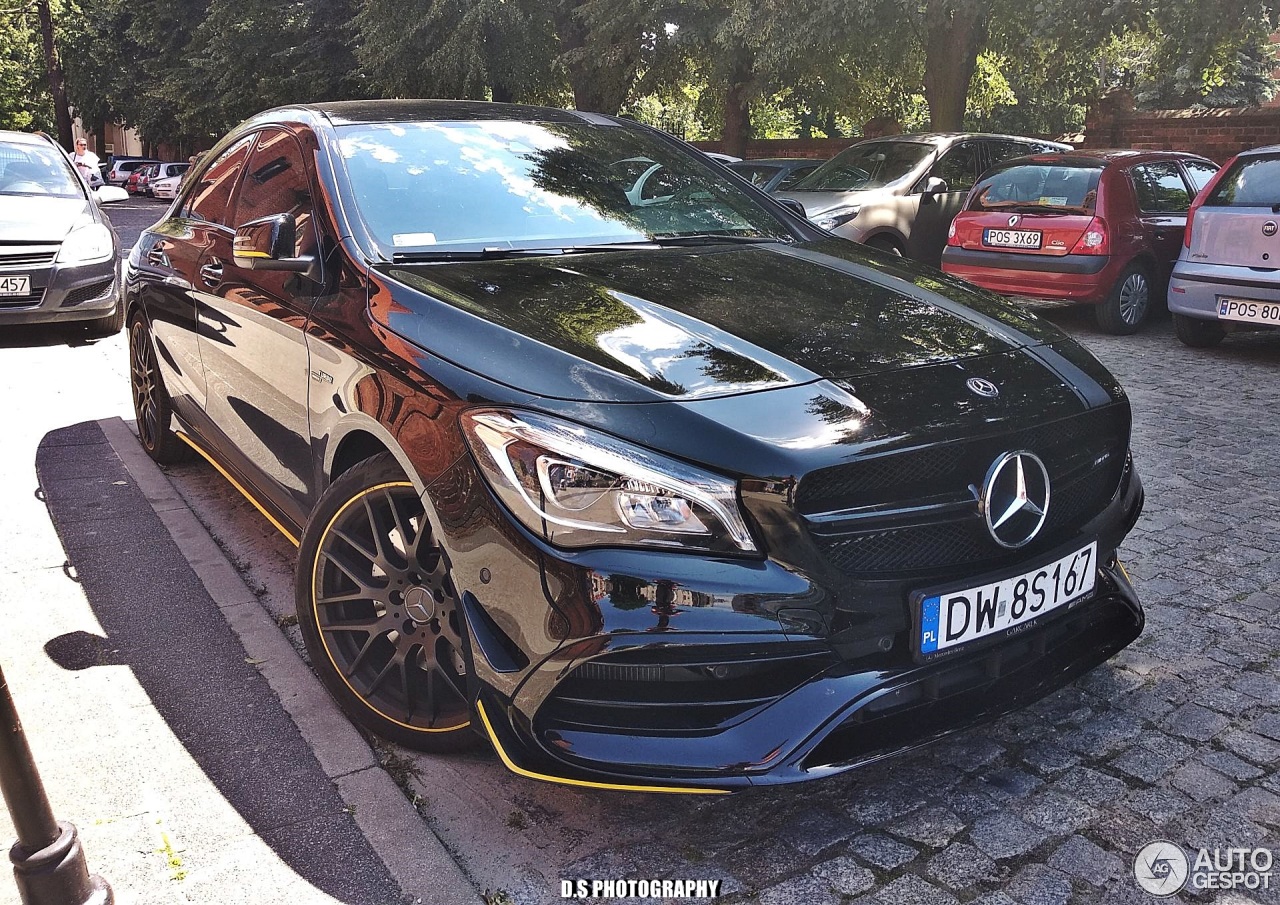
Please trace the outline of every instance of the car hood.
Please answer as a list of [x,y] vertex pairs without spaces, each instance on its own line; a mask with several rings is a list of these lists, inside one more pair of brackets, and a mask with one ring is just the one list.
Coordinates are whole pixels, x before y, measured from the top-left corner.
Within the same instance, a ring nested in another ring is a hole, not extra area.
[[35,195],[5,195],[0,206],[0,242],[42,243],[47,242],[61,242],[77,221],[89,213],[88,208],[89,202],[82,198],[65,198]]
[[776,193],[777,197],[791,199],[799,202],[804,206],[806,217],[811,220],[833,209],[855,205],[865,205],[878,203],[897,196],[898,192],[892,187],[887,187],[858,191],[798,191],[792,190]]
[[424,350],[495,381],[539,396],[580,401],[647,402],[665,399],[703,399],[938,364],[1006,352],[1060,339],[1057,329],[982,292],[925,267],[866,255],[851,243],[831,240],[815,243],[644,250],[440,264],[377,265],[369,304],[376,320]]

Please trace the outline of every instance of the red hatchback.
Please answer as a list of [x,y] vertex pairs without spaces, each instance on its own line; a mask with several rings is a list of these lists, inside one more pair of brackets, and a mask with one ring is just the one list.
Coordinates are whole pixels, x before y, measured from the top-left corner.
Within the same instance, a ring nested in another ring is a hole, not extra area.
[[1135,332],[1144,320],[1154,298],[1162,298],[1172,266],[1178,256],[1191,200],[1219,168],[1206,158],[1179,152],[1112,150],[1087,150],[1009,159],[982,176],[951,225],[942,261],[943,271],[1004,295],[1035,300],[1094,304],[1099,327],[1115,335]]

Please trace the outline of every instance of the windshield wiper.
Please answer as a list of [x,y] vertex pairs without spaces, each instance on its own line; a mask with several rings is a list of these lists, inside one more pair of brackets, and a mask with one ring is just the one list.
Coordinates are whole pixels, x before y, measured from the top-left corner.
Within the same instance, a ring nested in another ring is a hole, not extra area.
[[722,244],[762,244],[785,243],[792,240],[780,237],[756,236],[745,236],[716,233],[701,234],[673,235],[665,236],[654,236],[652,240],[655,244],[665,247],[696,246]]
[[412,252],[398,252],[393,254],[393,263],[411,263],[494,260],[523,257],[540,257],[582,253],[612,247],[608,246],[555,246],[535,248],[504,248],[494,247],[481,249],[459,250],[443,250]]

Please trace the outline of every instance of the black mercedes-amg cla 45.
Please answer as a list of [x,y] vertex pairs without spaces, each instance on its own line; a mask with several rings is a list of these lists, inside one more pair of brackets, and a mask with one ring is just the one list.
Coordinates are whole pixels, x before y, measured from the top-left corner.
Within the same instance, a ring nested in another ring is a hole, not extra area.
[[165,217],[141,236],[126,267],[131,370],[140,441],[160,463],[197,451],[218,466],[298,548],[296,608],[315,669],[350,716],[378,734],[418,748],[445,752],[486,738],[509,767],[526,776],[588,786],[711,793],[831,775],[1034,702],[1106,660],[1140,634],[1143,612],[1115,554],[1144,499],[1129,456],[1130,408],[1122,388],[1089,354],[1051,325],[941,273],[836,239],[684,144],[639,124],[588,113],[469,102],[342,102],[273,110],[242,123],[198,164]]

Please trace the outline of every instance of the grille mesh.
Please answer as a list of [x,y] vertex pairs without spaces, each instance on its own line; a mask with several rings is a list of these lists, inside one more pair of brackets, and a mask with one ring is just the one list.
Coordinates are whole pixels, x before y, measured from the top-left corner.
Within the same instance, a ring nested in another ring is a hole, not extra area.
[[99,298],[109,291],[113,281],[109,279],[103,281],[78,288],[68,293],[63,302],[63,307],[69,307],[81,304],[87,301]]

